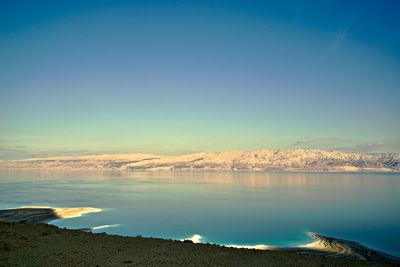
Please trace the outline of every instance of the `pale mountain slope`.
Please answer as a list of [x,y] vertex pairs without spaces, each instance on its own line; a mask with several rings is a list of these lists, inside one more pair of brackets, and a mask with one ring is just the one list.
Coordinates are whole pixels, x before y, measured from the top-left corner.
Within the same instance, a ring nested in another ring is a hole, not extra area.
[[395,172],[400,171],[400,154],[372,154],[354,153],[335,151],[297,149],[289,149],[279,150],[264,150],[244,152],[216,152],[200,153],[178,156],[160,156],[148,154],[111,154],[75,157],[59,157],[6,161],[0,162],[0,168],[30,168],[61,169],[115,169],[129,171],[177,170],[201,170],[234,171],[240,170],[267,171],[384,171]]

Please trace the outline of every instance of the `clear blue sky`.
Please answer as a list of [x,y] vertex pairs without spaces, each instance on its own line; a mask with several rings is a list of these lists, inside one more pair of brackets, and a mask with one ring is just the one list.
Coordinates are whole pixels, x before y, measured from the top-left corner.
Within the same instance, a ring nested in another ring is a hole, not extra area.
[[274,148],[315,148],[370,152],[400,152],[400,1],[117,1],[0,1],[0,159],[107,152],[141,152],[176,154],[200,151],[243,150]]

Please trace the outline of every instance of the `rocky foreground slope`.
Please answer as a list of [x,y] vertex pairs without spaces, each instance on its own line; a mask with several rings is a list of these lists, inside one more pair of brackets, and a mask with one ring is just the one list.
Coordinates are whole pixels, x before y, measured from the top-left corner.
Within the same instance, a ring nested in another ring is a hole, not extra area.
[[355,171],[389,172],[396,172],[400,171],[400,154],[372,154],[354,153],[335,151],[293,149],[279,150],[264,150],[245,152],[213,152],[176,156],[162,156],[147,154],[110,154],[74,157],[58,157],[5,161],[0,161],[0,168],[33,168],[56,169],[93,169],[108,170],[112,169],[128,171],[191,170],[236,171],[324,171],[328,172]]
[[105,234],[95,234],[74,230],[61,229],[51,225],[38,224],[5,223],[0,221],[0,266],[125,266],[267,266],[382,266],[398,266],[395,261],[388,261],[362,260],[331,257],[327,257],[325,252],[316,251],[312,254],[292,251],[286,251],[238,249],[208,244],[195,244],[191,242],[185,242],[152,238],[114,236]]
[[[139,266],[157,266],[162,265],[169,266],[173,265],[184,266],[251,266],[260,265],[283,266],[387,266],[400,264],[400,258],[392,255],[369,248],[357,242],[329,237],[314,233],[309,234],[315,241],[304,246],[290,247],[272,247],[264,245],[231,248],[199,243],[195,245],[187,239],[183,240],[165,240],[152,238],[126,237],[88,234],[80,231],[89,231],[95,228],[83,228],[78,231],[64,230],[53,226],[37,225],[31,224],[46,222],[57,219],[80,216],[81,213],[98,212],[95,208],[80,207],[70,208],[30,207],[25,207],[0,211],[0,266],[44,266],[119,266],[129,263]],[[97,258],[105,255],[108,250],[108,257]],[[265,253],[255,252],[262,249]],[[347,261],[343,259],[348,259],[354,261]],[[236,259],[231,258],[236,255]],[[238,264],[240,259],[242,264]]]

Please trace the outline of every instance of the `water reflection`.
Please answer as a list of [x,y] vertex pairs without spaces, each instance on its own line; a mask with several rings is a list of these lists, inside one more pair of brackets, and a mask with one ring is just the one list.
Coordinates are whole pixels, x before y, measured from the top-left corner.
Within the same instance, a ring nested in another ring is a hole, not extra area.
[[[186,183],[192,183],[232,185],[243,185],[247,187],[274,187],[287,186],[294,187],[315,186],[322,187],[326,186],[351,187],[362,187],[383,188],[399,186],[399,174],[393,173],[301,173],[273,172],[218,172],[214,171],[190,172],[175,172],[171,171],[163,172],[134,172],[95,170],[57,170],[25,169],[21,170],[13,169],[0,170],[0,179],[3,181],[17,177],[26,180],[31,180],[74,179],[90,179],[99,180],[122,179],[150,180],[179,182]],[[385,182],[380,179],[384,176]]]
[[104,225],[119,225],[100,229],[113,234],[151,236],[181,239],[196,234],[203,236],[205,242],[245,245],[263,244],[280,245],[296,245],[308,242],[307,231],[313,231],[341,238],[357,240],[373,247],[400,254],[397,242],[400,237],[400,197],[398,193],[400,188],[400,178],[399,174],[341,173],[275,173],[253,172],[131,172],[24,170],[1,170],[0,175],[0,208],[6,208],[31,205],[62,207],[86,206],[102,208],[103,212],[82,217],[54,222],[59,226],[75,228],[85,228]]

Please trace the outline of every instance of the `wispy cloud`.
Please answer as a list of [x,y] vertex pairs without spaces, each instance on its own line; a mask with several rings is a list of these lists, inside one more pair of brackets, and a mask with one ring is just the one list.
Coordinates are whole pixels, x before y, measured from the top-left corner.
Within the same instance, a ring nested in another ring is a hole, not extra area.
[[53,157],[51,156],[76,156],[81,155],[94,154],[94,151],[80,150],[59,150],[37,149],[32,149],[27,147],[21,146],[2,146],[0,149],[0,160],[8,160],[28,158]]
[[330,44],[328,50],[328,54],[333,54],[337,52],[345,43],[348,38],[348,36],[350,29],[350,24],[354,17],[355,17],[354,13],[353,15],[349,17],[343,25],[344,26],[339,27],[334,39],[333,40]]
[[344,151],[351,152],[373,153],[378,152],[397,152],[392,150],[396,148],[385,142],[381,141],[372,141],[367,142],[360,140],[342,138],[332,137],[328,137],[324,138],[308,138],[300,139],[296,141],[291,146],[296,148],[315,149],[323,149]]
[[348,25],[345,26],[340,28],[334,40],[330,45],[329,50],[330,53],[334,53],[341,47],[342,47],[348,35],[349,27]]
[[359,151],[366,152],[370,152],[383,147],[386,145],[383,142],[379,141],[378,142],[370,143],[363,143],[355,146],[355,148]]
[[379,141],[380,142],[374,143],[367,143],[359,145],[362,147],[369,147],[367,148],[376,147],[380,147],[384,145],[384,143]]
[[334,137],[326,137],[322,138],[308,138],[300,139],[294,142],[293,145],[295,147],[308,148],[327,149],[331,149],[335,148],[338,144],[348,143],[350,140]]
[[336,149],[340,150],[353,152],[370,153],[380,153],[397,152],[391,150],[396,148],[391,148],[391,146],[390,145],[380,141],[375,142],[357,143],[350,145],[339,147]]
[[297,140],[295,143],[295,145],[302,145],[310,143],[312,143],[312,141],[310,140],[300,139],[302,140]]

